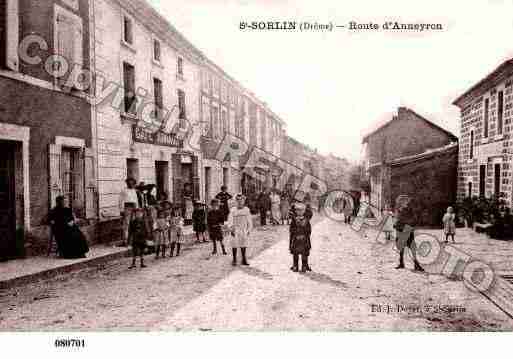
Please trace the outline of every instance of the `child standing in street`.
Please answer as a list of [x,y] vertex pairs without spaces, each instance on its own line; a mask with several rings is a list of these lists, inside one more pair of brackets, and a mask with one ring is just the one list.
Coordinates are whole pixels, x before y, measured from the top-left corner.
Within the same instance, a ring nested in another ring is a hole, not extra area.
[[290,225],[290,231],[289,250],[293,257],[293,265],[291,268],[292,271],[297,272],[299,271],[299,256],[301,256],[302,263],[301,272],[312,271],[308,263],[308,257],[310,253],[311,245],[311,226],[309,218],[305,215],[306,207],[303,203],[295,203],[295,212]]
[[149,233],[145,222],[144,215],[144,209],[135,209],[132,219],[129,225],[129,241],[132,245],[132,263],[130,269],[136,267],[136,257],[139,256],[140,258],[140,267],[143,268],[145,267],[143,257],[146,246],[146,241],[148,237]]
[[394,230],[395,217],[393,212],[387,204],[383,213],[383,217],[385,221],[385,222],[382,229],[385,235],[386,240],[391,240],[392,238],[392,234]]
[[196,239],[197,243],[201,243],[200,237],[200,233],[203,242],[208,242],[205,236],[206,224],[206,215],[205,210],[203,204],[196,200],[194,204],[194,209],[192,213],[193,229],[196,235]]
[[249,208],[245,204],[245,198],[242,194],[238,194],[236,197],[237,206],[231,209],[228,218],[227,225],[231,232],[231,243],[233,259],[232,264],[234,267],[237,263],[236,259],[237,257],[237,249],[240,248],[242,257],[241,264],[247,266],[248,264],[246,256],[246,250],[249,244],[249,238],[253,227],[252,218]]
[[175,255],[179,257],[181,245],[184,241],[183,234],[183,227],[184,221],[180,214],[181,210],[179,207],[175,207],[172,215],[170,219],[170,227],[169,231],[170,245],[170,257],[173,257],[175,246],[177,250]]
[[166,246],[168,241],[169,229],[169,221],[166,215],[167,214],[164,209],[160,209],[157,215],[155,235],[155,248],[156,252],[155,259],[159,258],[160,251],[162,250],[162,258],[165,258]]
[[218,199],[214,199],[211,201],[211,205],[212,209],[208,213],[207,219],[208,223],[208,230],[210,239],[213,245],[213,250],[212,255],[217,254],[217,245],[216,241],[220,243],[223,255],[227,255],[223,242],[223,233],[222,228],[224,221],[225,214],[220,208],[220,202]]
[[446,237],[445,242],[448,243],[449,241],[449,237],[452,237],[453,243],[455,243],[455,228],[456,230],[455,221],[455,215],[452,207],[448,207],[446,212],[442,219],[444,228],[444,233]]

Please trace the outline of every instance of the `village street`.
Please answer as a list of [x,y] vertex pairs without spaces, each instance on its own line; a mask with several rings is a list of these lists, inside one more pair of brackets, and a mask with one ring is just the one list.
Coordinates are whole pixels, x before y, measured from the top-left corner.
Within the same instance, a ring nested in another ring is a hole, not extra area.
[[[459,281],[450,280],[442,276],[413,272],[408,257],[406,270],[395,270],[396,254],[391,246],[378,246],[369,238],[362,238],[346,225],[317,216],[313,229],[311,264],[313,272],[303,274],[290,272],[291,259],[288,253],[288,230],[285,226],[257,228],[254,233],[249,267],[231,267],[230,256],[210,256],[211,244],[188,246],[181,257],[156,261],[147,255],[148,268],[127,270],[130,259],[126,258],[111,262],[100,268],[93,268],[70,274],[52,280],[0,292],[0,330],[145,330],[185,331],[192,330],[211,331],[246,330],[458,330],[513,330],[513,321],[482,296],[470,291]],[[453,308],[454,312],[436,311],[438,307]]]

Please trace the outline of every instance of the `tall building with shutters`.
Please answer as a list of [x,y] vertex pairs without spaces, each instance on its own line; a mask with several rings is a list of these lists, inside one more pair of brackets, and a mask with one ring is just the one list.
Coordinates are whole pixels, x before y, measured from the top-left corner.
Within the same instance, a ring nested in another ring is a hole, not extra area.
[[195,123],[199,121],[199,95],[201,53],[188,42],[176,29],[144,0],[94,0],[94,18],[95,26],[93,55],[98,76],[95,107],[93,113],[93,121],[96,125],[98,145],[98,173],[99,217],[101,224],[120,219],[119,194],[126,186],[125,179],[131,177],[146,184],[156,184],[159,199],[166,193],[172,203],[184,206],[185,197],[203,198],[201,179],[201,152],[193,137],[184,137],[179,134],[182,129],[188,129],[190,134]]
[[[95,152],[91,122],[91,107],[87,99],[90,95],[87,78],[87,71],[90,67],[90,41],[91,3],[87,0],[52,0],[40,1],[0,0],[0,218],[0,260],[46,250],[48,242],[48,229],[45,219],[57,196],[63,195],[81,222],[85,233],[90,233],[90,223],[96,216]],[[84,79],[77,80],[77,74],[85,74]]]
[[285,131],[285,122],[270,110],[266,103],[259,99],[255,94],[229,75],[221,68],[205,57],[201,71],[200,108],[203,130],[201,140],[201,146],[203,158],[204,197],[208,200],[212,198],[219,192],[222,185],[227,185],[229,193],[237,193],[241,192],[250,197],[265,187],[271,188],[276,185],[277,179],[270,168],[261,168],[265,175],[265,181],[254,178],[243,171],[243,163],[238,159],[231,158],[226,161],[219,161],[215,158],[217,150],[225,135],[230,134],[235,135],[238,139],[248,145],[249,154],[255,147],[277,159],[282,156],[282,138]]

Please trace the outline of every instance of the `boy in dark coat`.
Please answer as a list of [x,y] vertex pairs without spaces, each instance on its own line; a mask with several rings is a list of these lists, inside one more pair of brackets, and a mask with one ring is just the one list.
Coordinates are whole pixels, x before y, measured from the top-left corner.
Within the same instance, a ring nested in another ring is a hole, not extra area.
[[293,266],[291,267],[291,271],[298,272],[299,256],[301,256],[302,263],[301,272],[311,271],[308,262],[308,258],[311,247],[311,226],[309,217],[305,215],[306,207],[303,203],[295,203],[295,209],[290,226],[290,236],[289,249],[293,257]]
[[136,257],[139,256],[140,258],[140,267],[143,268],[145,267],[143,258],[144,252],[146,245],[146,241],[149,235],[146,224],[144,218],[144,209],[136,209],[134,212],[134,216],[130,222],[129,229],[129,240],[132,244],[132,263],[129,268],[136,268]]
[[224,223],[224,211],[220,209],[220,201],[217,199],[213,199],[211,202],[212,209],[208,212],[207,220],[209,236],[212,242],[213,246],[213,255],[217,253],[217,248],[216,241],[220,242],[221,247],[223,255],[227,255],[223,242],[223,236],[222,227]]
[[416,217],[412,207],[408,196],[400,195],[396,200],[396,206],[398,209],[398,213],[397,220],[394,226],[396,230],[396,243],[399,250],[399,263],[396,269],[400,269],[404,268],[404,252],[406,248],[410,249],[414,263],[414,269],[417,271],[423,272],[424,270],[419,263],[416,256],[416,246],[414,232],[416,221]]
[[200,233],[202,238],[203,242],[208,242],[205,236],[206,224],[206,215],[205,210],[203,204],[196,200],[194,204],[194,209],[192,213],[193,229],[196,235],[196,239],[199,244],[200,240]]

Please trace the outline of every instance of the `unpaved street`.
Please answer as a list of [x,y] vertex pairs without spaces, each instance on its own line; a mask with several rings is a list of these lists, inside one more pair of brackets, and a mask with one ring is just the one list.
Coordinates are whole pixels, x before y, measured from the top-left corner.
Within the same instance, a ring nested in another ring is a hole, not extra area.
[[[362,238],[344,225],[325,219],[318,219],[314,227],[311,263],[314,272],[303,274],[290,272],[291,259],[288,253],[288,232],[286,227],[268,227],[254,231],[250,267],[231,267],[229,256],[210,256],[211,244],[196,245],[184,251],[182,257],[155,261],[149,256],[146,269],[127,270],[129,259],[116,261],[103,268],[95,268],[59,278],[51,281],[0,292],[0,330],[255,330],[512,330],[513,323],[500,311],[480,295],[469,291],[462,283],[438,275],[420,274],[407,270],[394,270],[396,255],[390,247],[378,247],[369,239]],[[439,307],[454,308],[454,312],[440,311]]]

